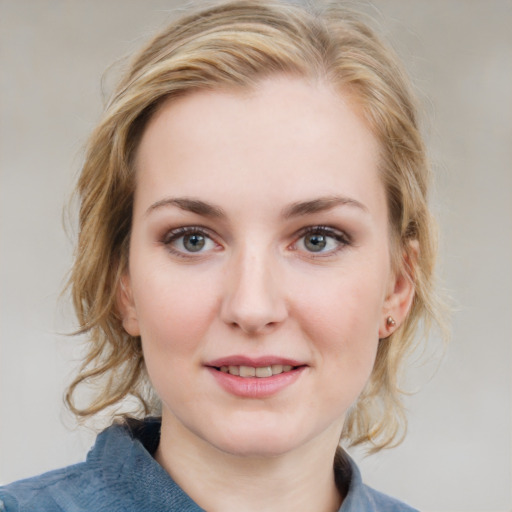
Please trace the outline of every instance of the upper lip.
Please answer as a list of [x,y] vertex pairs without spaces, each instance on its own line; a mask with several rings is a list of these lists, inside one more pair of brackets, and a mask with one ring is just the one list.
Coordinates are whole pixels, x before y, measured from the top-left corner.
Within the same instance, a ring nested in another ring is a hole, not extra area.
[[257,357],[250,357],[243,355],[231,355],[233,356],[228,356],[209,361],[204,366],[219,368],[223,366],[237,366],[260,367],[276,365],[289,365],[294,367],[301,366],[307,366],[304,362],[280,356],[268,355]]

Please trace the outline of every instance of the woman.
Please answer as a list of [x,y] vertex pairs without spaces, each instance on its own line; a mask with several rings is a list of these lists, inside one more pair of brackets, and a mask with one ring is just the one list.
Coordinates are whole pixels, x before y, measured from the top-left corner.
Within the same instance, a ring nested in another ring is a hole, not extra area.
[[[0,488],[5,511],[245,510],[348,511],[413,509],[363,485],[356,465],[338,445],[366,443],[373,452],[390,445],[402,434],[404,420],[398,385],[399,367],[413,346],[416,328],[438,318],[432,284],[435,243],[427,204],[428,168],[407,82],[393,55],[357,17],[334,5],[315,12],[276,2],[236,1],[191,14],[165,29],[134,58],[91,138],[77,190],[80,200],[80,233],[71,284],[81,331],[89,333],[90,349],[81,371],[67,393],[68,404],[79,417],[88,418],[132,396],[140,400],[142,420],[123,418],[102,433],[84,463]],[[73,397],[79,384],[93,382],[100,391],[85,408],[77,406]]]

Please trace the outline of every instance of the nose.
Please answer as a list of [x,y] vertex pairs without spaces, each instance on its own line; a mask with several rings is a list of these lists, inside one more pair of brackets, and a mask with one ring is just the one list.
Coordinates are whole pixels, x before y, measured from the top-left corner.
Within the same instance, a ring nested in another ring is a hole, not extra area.
[[220,314],[223,321],[231,327],[236,328],[247,334],[260,334],[271,331],[284,321],[288,314],[288,309],[284,290],[280,279],[278,265],[266,251],[246,251],[229,262]]

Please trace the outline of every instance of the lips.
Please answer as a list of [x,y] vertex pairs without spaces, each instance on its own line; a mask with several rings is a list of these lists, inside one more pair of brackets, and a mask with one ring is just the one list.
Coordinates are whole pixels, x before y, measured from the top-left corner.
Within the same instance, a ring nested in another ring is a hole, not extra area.
[[216,369],[224,373],[228,373],[235,376],[239,376],[245,378],[251,377],[264,378],[290,371],[299,367],[308,366],[304,363],[296,360],[274,356],[266,356],[255,358],[250,358],[246,356],[236,355],[209,361],[205,366]]
[[296,381],[308,366],[304,362],[273,356],[268,356],[257,358],[250,358],[243,356],[232,356],[211,361],[205,365],[223,389],[236,396],[250,398],[264,398],[276,394]]
[[226,366],[222,366],[218,369],[222,372],[227,373],[244,378],[254,377],[261,378],[265,378],[291,371],[294,367],[290,365],[275,364],[271,365],[257,367],[242,365],[238,366],[234,365]]

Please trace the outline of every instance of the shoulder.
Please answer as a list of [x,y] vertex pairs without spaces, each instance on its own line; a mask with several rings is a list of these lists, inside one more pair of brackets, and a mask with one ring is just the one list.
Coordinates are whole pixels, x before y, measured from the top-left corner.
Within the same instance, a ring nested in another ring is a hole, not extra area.
[[0,512],[33,512],[75,510],[73,501],[77,501],[76,497],[85,504],[89,501],[87,497],[92,489],[97,489],[102,480],[100,472],[90,467],[85,463],[75,465],[49,472],[39,476],[21,480],[0,488]]
[[355,462],[345,452],[339,451],[337,455],[335,463],[335,471],[339,476],[340,480],[343,478],[349,481],[348,487],[345,492],[345,498],[339,512],[418,512],[417,510],[399,500],[389,496],[370,487],[363,483],[360,472]]
[[79,512],[93,510],[97,512],[122,510],[118,508],[130,493],[129,485],[119,476],[126,472],[126,461],[130,456],[133,449],[134,440],[124,428],[114,425],[99,435],[93,448],[89,453],[85,462],[49,472],[42,475],[18,481],[0,488],[0,512]]
[[364,492],[366,495],[368,502],[374,507],[368,510],[383,512],[418,512],[416,509],[399,500],[382,493],[363,484]]
[[181,512],[201,512],[201,508],[176,484],[165,470],[156,462],[152,456],[158,445],[160,434],[160,420],[156,418],[148,418],[144,421],[126,420],[121,424],[114,424],[99,435],[85,462],[29,479],[20,481],[0,488],[0,512],[131,512],[143,510],[154,512],[168,511]]

